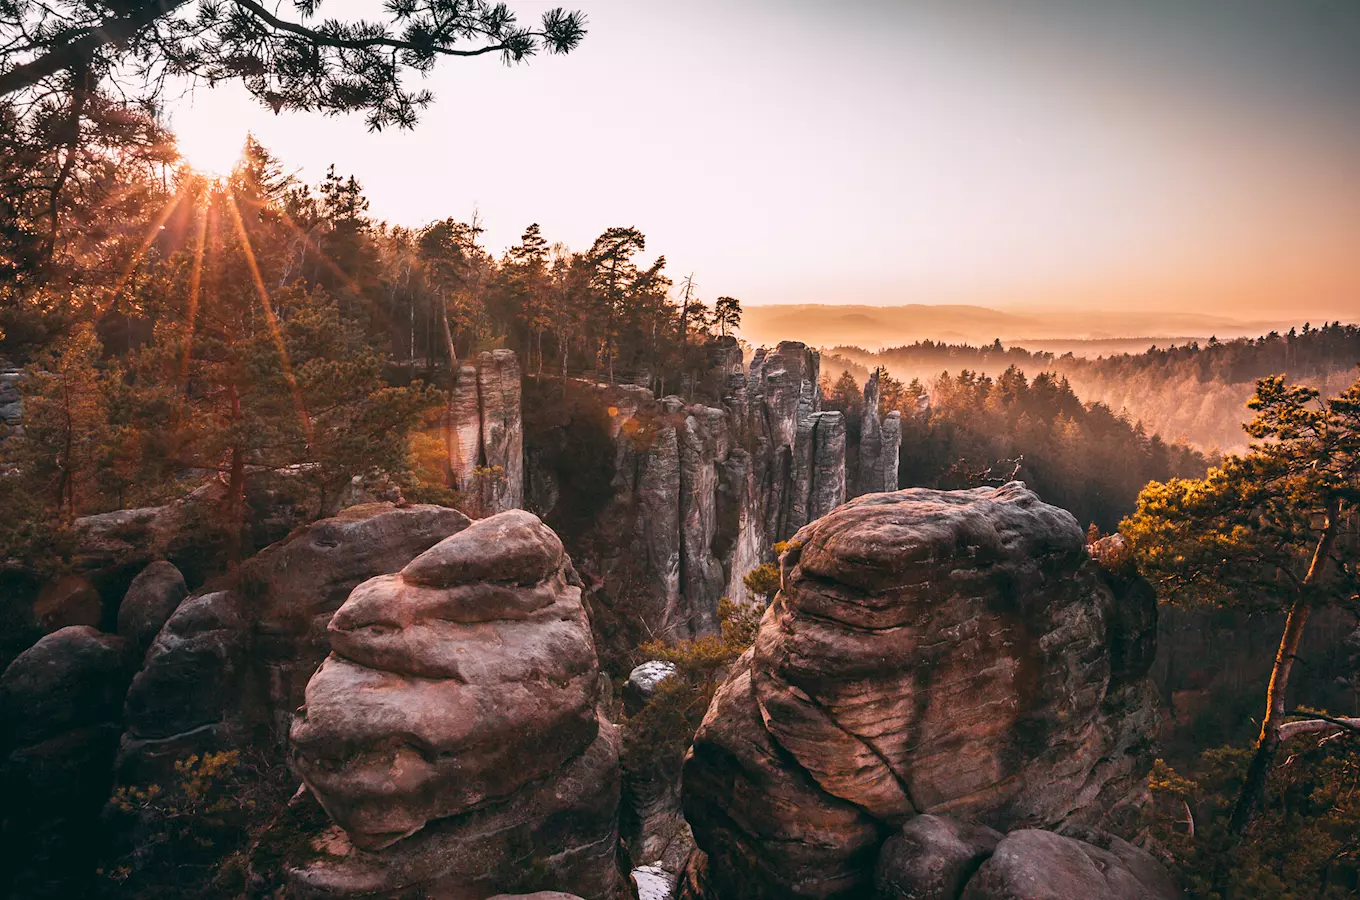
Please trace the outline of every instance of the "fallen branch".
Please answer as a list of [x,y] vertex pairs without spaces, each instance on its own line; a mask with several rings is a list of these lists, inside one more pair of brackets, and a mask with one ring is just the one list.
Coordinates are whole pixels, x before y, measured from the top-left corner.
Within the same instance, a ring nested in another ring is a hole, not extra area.
[[1335,717],[1313,712],[1296,711],[1291,715],[1307,715],[1313,717],[1305,720],[1284,723],[1279,726],[1279,738],[1283,741],[1297,736],[1341,729],[1360,735],[1360,717]]

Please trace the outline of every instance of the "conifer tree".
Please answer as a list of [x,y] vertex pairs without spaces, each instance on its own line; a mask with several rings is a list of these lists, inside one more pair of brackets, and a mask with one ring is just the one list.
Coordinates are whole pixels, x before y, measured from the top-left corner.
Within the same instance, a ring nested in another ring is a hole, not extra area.
[[1267,691],[1266,707],[1252,760],[1229,825],[1234,833],[1245,831],[1260,805],[1268,774],[1283,739],[1328,725],[1321,719],[1310,724],[1287,722],[1290,712],[1286,704],[1290,677],[1310,611],[1357,595],[1354,522],[1360,502],[1360,380],[1336,397],[1320,401],[1317,390],[1288,384],[1282,376],[1262,378],[1249,405],[1256,415],[1246,429],[1254,441],[1248,454],[1228,457],[1204,478],[1149,484],[1140,495],[1136,512],[1119,526],[1132,545],[1141,569],[1155,582],[1161,596],[1173,602],[1195,602],[1288,612]]

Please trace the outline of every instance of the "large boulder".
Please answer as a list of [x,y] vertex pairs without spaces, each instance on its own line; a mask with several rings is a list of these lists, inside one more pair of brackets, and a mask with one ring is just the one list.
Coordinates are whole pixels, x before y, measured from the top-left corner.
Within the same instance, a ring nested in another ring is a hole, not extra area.
[[[1086,551],[1083,534],[1073,517],[1017,484],[952,493],[918,489],[862,496],[799,531],[782,560],[782,589],[770,606],[748,659],[736,667],[708,712],[686,763],[682,802],[706,861],[707,890],[714,896],[847,896],[869,888],[882,839],[922,814],[949,816],[1001,830],[1105,824],[1114,812],[1141,798],[1151,757],[1147,751],[1156,723],[1155,696],[1132,658],[1114,679],[1111,645],[1127,641],[1130,624],[1115,614],[1110,590]],[[815,840],[797,836],[808,825],[808,810],[814,810]],[[808,866],[809,847],[817,850],[816,865]]]
[[34,744],[80,727],[121,722],[123,699],[135,668],[125,640],[84,625],[69,626],[47,635],[15,659],[0,676],[0,722],[4,723],[0,746],[5,749]]
[[524,874],[538,866],[552,883],[592,898],[611,895],[621,882],[615,855],[619,785],[617,733],[597,712],[601,681],[579,580],[556,535],[533,515],[516,509],[481,520],[417,556],[398,573],[371,579],[355,588],[329,624],[333,652],[312,677],[291,728],[292,764],[320,805],[345,834],[322,859],[295,858],[285,864],[286,880],[297,895],[330,897],[441,891],[455,897],[521,889]]
[[143,786],[170,778],[175,760],[259,739],[264,747],[286,735],[292,712],[302,703],[305,683],[330,650],[326,627],[332,615],[356,585],[375,576],[395,572],[424,550],[468,525],[468,518],[456,510],[434,506],[377,503],[357,506],[307,526],[248,561],[235,585],[182,600],[152,643],[127,697],[127,726],[119,756],[119,777],[122,784]]
[[134,669],[134,657],[122,638],[100,633],[87,626],[68,626],[41,638],[35,645],[17,657],[0,676],[0,817],[0,843],[4,845],[6,864],[0,868],[0,895],[32,897],[85,895],[92,892],[93,857],[98,845],[98,816],[111,787],[113,762],[121,726],[123,696]]
[[1105,836],[1101,846],[1047,831],[1027,829],[1013,832],[1000,842],[991,856],[979,869],[960,896],[960,900],[1068,900],[1086,897],[1114,900],[1179,900],[1180,892],[1164,868],[1147,853],[1117,838]]
[[875,875],[875,895],[880,900],[957,900],[964,887],[981,866],[992,854],[1003,838],[1001,834],[984,826],[971,825],[947,818],[924,814],[913,818],[899,831],[885,842],[880,852]]
[[753,683],[767,729],[827,791],[894,825],[922,811],[964,815],[1001,829],[1023,824],[1057,825],[1086,806],[1105,782],[1111,739],[1101,708],[1111,680],[1107,644],[1109,596],[1087,558],[1083,534],[1071,514],[1043,503],[1021,484],[953,493],[915,490],[861,497],[800,532],[785,559],[783,585],[754,645]]
[[188,593],[185,580],[178,568],[168,561],[160,560],[151,563],[136,576],[118,608],[118,633],[129,641],[135,649],[145,651]]

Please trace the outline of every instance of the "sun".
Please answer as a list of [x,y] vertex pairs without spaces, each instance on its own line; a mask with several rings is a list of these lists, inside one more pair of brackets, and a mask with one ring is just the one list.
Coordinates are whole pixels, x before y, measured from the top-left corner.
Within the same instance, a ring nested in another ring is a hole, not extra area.
[[247,136],[237,129],[224,127],[209,122],[197,121],[183,125],[176,131],[176,142],[180,155],[189,166],[201,174],[215,178],[224,178],[230,175],[241,159]]

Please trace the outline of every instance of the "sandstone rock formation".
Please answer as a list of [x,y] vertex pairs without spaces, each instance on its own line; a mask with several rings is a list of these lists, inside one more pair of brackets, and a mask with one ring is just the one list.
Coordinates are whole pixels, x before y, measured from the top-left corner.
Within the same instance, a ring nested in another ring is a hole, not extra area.
[[435,543],[467,526],[469,520],[456,510],[433,506],[398,507],[381,503],[354,507],[333,518],[321,520],[261,552],[245,565],[235,588],[196,596],[181,602],[153,642],[127,696],[127,726],[119,756],[120,783],[143,785],[162,777],[177,758],[237,744],[259,732],[282,740],[294,709],[302,703],[306,681],[330,649],[325,626],[354,586],[374,576],[394,572]]
[[898,486],[898,465],[901,436],[900,413],[894,410],[881,417],[879,412],[881,399],[880,380],[884,370],[876,368],[867,380],[864,389],[864,402],[862,411],[856,477],[852,496],[896,490]]
[[1176,900],[1181,893],[1164,868],[1147,853],[1119,839],[1104,835],[1087,835],[1104,846],[1047,831],[1027,829],[1008,834],[967,883],[959,900],[1066,900],[1083,897],[1098,897],[1110,900]]
[[[538,379],[528,382],[535,426],[526,439],[528,505],[565,535],[586,578],[607,593],[612,606],[635,609],[645,635],[677,640],[717,631],[717,599],[745,599],[744,576],[758,565],[773,559],[772,546],[843,502],[847,495],[847,426],[842,412],[821,410],[818,353],[795,341],[756,351],[747,367],[735,339],[725,338],[708,345],[710,367],[695,386],[702,400],[690,404],[678,397],[655,398],[645,387]],[[880,418],[875,405],[875,428],[894,433],[895,422]],[[893,444],[890,475],[879,475],[895,484],[896,450]]]
[[476,365],[464,364],[457,373],[444,419],[444,432],[455,489],[463,493],[477,514],[487,515],[524,506],[523,438],[520,367],[514,351],[499,349],[478,354]]
[[864,889],[871,881],[883,838],[922,814],[947,815],[1002,830],[1103,824],[1143,791],[1156,715],[1144,658],[1131,654],[1116,674],[1110,646],[1128,638],[1075,520],[1018,484],[950,493],[918,489],[860,497],[801,530],[782,559],[783,587],[766,615],[753,649],[734,670],[709,710],[685,765],[682,801],[706,861],[712,896],[833,897]]
[[539,877],[588,898],[613,897],[622,883],[616,859],[619,784],[617,731],[597,713],[601,681],[579,580],[557,536],[531,513],[515,510],[482,519],[417,556],[398,573],[372,578],[354,589],[329,624],[333,652],[312,677],[291,728],[292,762],[311,792],[346,835],[323,856],[287,862],[285,879],[298,896],[479,896],[521,888],[524,875],[539,867]]
[[0,426],[22,427],[23,411],[22,397],[19,386],[23,376],[22,371],[5,366],[0,366]]
[[92,871],[99,812],[108,796],[112,777],[112,763],[121,729],[123,697],[136,662],[122,638],[100,633],[89,626],[70,626],[48,634],[14,660],[0,677],[0,816],[0,838],[4,843],[6,864],[0,870],[0,894],[7,896],[55,895],[64,889],[77,896],[85,892],[70,880]]
[[177,567],[168,561],[160,560],[150,564],[135,577],[118,608],[118,633],[129,641],[134,649],[143,652],[147,649],[188,592],[184,578]]
[[885,842],[880,852],[875,874],[875,895],[880,898],[910,898],[914,900],[956,900],[978,869],[994,852],[1004,836],[990,828],[962,823],[948,818],[924,814],[911,818],[904,827]]

